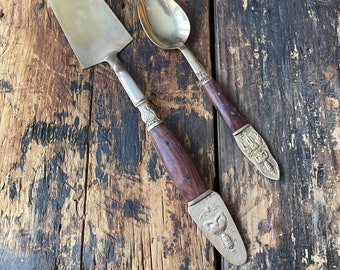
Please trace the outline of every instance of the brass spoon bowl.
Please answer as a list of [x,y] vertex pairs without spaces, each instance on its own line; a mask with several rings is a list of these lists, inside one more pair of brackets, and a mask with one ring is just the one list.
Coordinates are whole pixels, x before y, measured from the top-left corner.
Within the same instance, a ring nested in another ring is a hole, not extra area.
[[141,23],[146,33],[152,42],[157,46],[163,49],[169,50],[174,49],[181,49],[188,38],[190,33],[190,23],[188,18],[185,13],[177,3],[173,1],[164,1],[145,0],[139,1],[138,10]]

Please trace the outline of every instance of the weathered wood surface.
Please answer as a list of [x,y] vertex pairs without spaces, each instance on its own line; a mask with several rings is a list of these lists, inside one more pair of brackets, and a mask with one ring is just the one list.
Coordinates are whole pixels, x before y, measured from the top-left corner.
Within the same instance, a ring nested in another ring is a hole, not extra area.
[[[1,45],[0,80],[1,107],[0,140],[1,199],[0,208],[0,269],[188,269],[193,267],[201,269],[213,269],[215,257],[213,248],[197,229],[187,213],[187,203],[171,182],[157,156],[136,109],[132,105],[110,67],[104,64],[82,71],[46,1],[2,1],[0,8]],[[200,90],[199,84],[180,53],[161,51],[149,42],[142,30],[137,17],[136,1],[111,1],[110,5],[135,39],[121,54],[120,58],[149,98],[154,108],[169,127],[184,143],[203,174],[205,181],[211,186],[215,175],[214,158],[213,109]],[[209,4],[204,1],[197,3],[181,1],[191,17],[201,13],[203,19],[194,26],[191,41],[197,54],[203,46],[204,65],[210,68]]]
[[[230,134],[221,121],[219,121],[219,171],[221,191],[234,216],[237,221],[248,251],[249,260],[243,269],[340,269],[340,241],[339,233],[340,225],[340,160],[339,59],[340,21],[339,1],[334,0],[322,1],[313,0],[303,1],[250,0],[236,1],[215,0],[216,58],[217,79],[225,88],[247,117],[250,122],[264,137],[278,161],[281,169],[281,181],[275,182],[265,179],[244,159],[236,147]],[[222,263],[224,269],[234,269],[226,262]]]
[[91,88],[91,71],[82,72],[68,46],[56,22],[48,12],[45,3],[40,1],[1,1],[0,6],[0,152],[1,159],[0,164],[0,269],[49,269],[54,265],[67,265],[71,268],[80,264],[81,260],[85,183],[88,167],[87,161]]
[[[235,269],[227,261],[222,261],[188,216],[186,201],[172,183],[159,160],[145,128],[110,67],[104,64],[82,71],[46,1],[9,1],[0,2],[0,269]],[[178,1],[191,19],[192,30],[187,45],[209,71],[214,66],[216,78],[250,122],[264,137],[281,168],[281,181],[274,182],[262,177],[242,155],[225,124],[217,118],[217,131],[213,132],[215,119],[211,105],[180,52],[160,50],[150,43],[143,32],[137,18],[136,1],[108,1],[108,3],[135,39],[119,56],[168,127],[182,140],[196,162],[209,186],[215,181],[240,230],[247,248],[249,260],[241,269],[339,269],[340,239],[340,203],[339,58],[340,23],[339,2],[335,0],[282,1],[268,0],[219,1]],[[211,33],[215,35],[215,45],[210,41]]]

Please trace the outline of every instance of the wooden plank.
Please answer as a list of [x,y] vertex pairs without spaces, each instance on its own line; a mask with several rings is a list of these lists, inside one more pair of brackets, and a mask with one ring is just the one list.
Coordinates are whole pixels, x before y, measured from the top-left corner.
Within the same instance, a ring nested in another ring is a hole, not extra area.
[[[281,181],[275,182],[264,178],[246,161],[237,148],[230,133],[223,123],[219,122],[219,172],[221,179],[221,190],[242,232],[248,252],[249,261],[242,269],[339,269],[339,222],[340,218],[339,185],[340,173],[339,100],[340,96],[339,81],[339,1],[274,1],[225,1],[215,0],[216,58],[216,67],[218,79],[241,109],[251,123],[263,136],[268,143],[281,168]],[[222,269],[235,269],[224,261]]]
[[[0,76],[1,115],[0,130],[0,176],[1,254],[0,265],[2,269],[61,268],[116,268],[213,269],[214,251],[186,214],[186,203],[169,180],[152,147],[144,128],[108,65],[101,65],[94,70],[81,71],[59,27],[44,2],[35,1],[28,3],[1,3]],[[338,9],[335,1],[311,1],[291,4],[268,1],[228,3],[216,1],[218,78],[248,117],[250,121],[263,135],[280,163],[283,176],[281,182],[275,183],[261,177],[241,155],[225,127],[220,122],[220,167],[221,187],[226,201],[243,233],[249,253],[249,263],[243,268],[260,269],[279,268],[334,269],[338,268],[339,240],[339,184],[339,136]],[[180,53],[159,51],[147,41],[138,23],[133,2],[120,2],[113,7],[137,40],[122,53],[121,57],[160,115],[185,143],[210,185],[214,174],[213,120],[210,105]],[[192,22],[193,30],[188,45],[209,68],[209,6],[205,3],[181,1]],[[83,224],[84,201],[86,197],[86,218]],[[196,22],[197,14],[207,19]],[[226,261],[223,268],[232,268]],[[86,233],[82,239],[83,225]]]
[[[0,5],[1,36],[0,92],[1,96],[0,149],[1,158],[0,250],[1,254],[0,265],[1,269],[77,269],[81,268],[134,269],[192,269],[198,268],[212,269],[214,264],[214,251],[187,215],[186,203],[170,181],[158,159],[137,113],[128,100],[108,65],[100,65],[94,70],[82,71],[51,11],[45,3],[37,1],[15,3],[9,1]],[[114,4],[114,9],[136,39],[120,56],[142,88],[157,111],[167,124],[185,143],[210,186],[214,176],[213,118],[211,106],[205,99],[197,81],[179,52],[166,52],[156,49],[146,38],[138,23],[135,3],[131,2]],[[204,19],[194,26],[190,39],[191,47],[195,53],[202,46],[207,49],[201,54],[204,63],[209,69],[209,5],[203,2],[198,5],[182,1],[183,6],[188,10],[191,18],[195,18],[195,14],[201,14]]]
[[[90,150],[90,166],[87,193],[84,247],[84,268],[91,269],[214,269],[214,251],[210,244],[202,235],[188,215],[186,202],[170,180],[157,156],[137,111],[132,105],[111,69],[108,65],[100,65],[95,68],[94,79],[94,93],[91,126],[93,134],[93,143]],[[211,185],[214,175],[213,116],[211,106],[205,97],[188,65],[181,54],[175,51],[163,51],[155,47],[146,37],[142,30],[137,16],[136,1],[112,2],[112,8],[135,39],[119,56],[121,60],[144,92],[155,110],[168,126],[184,143],[196,161],[207,182]],[[192,20],[198,14],[206,19],[195,22],[189,45],[196,52],[200,52],[206,66],[210,68],[209,4],[204,1],[190,2],[180,1]]]
[[0,269],[79,269],[81,257],[84,195],[84,186],[86,174],[91,88],[91,77],[89,71],[81,72],[71,51],[56,22],[44,1],[2,1],[0,7],[0,157]]

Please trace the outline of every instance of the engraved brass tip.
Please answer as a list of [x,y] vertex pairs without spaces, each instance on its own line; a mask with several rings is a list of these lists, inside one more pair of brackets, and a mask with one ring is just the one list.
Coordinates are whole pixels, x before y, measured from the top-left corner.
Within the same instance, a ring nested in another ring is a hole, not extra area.
[[220,253],[224,257],[231,263],[235,265],[243,265],[247,259],[247,253],[243,241],[235,224],[224,202],[219,194],[213,191],[209,190],[200,196],[193,202],[189,202],[189,207],[188,211],[191,216],[203,233]]
[[278,164],[272,155],[267,145],[262,137],[258,133],[251,125],[247,125],[234,133],[234,137],[239,147],[243,153],[255,166],[263,175],[270,179],[275,180],[279,180],[280,176],[280,170]]

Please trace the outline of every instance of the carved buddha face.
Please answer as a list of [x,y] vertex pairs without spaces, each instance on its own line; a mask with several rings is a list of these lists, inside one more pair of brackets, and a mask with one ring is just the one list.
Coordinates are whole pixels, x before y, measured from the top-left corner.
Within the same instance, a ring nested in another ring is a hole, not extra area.
[[227,223],[227,219],[225,215],[221,212],[216,212],[218,213],[211,213],[215,215],[208,215],[206,216],[206,220],[204,223],[204,225],[208,231],[209,231],[216,235],[223,233],[226,229],[228,224]]
[[234,241],[231,235],[227,232],[228,228],[228,221],[226,215],[222,212],[224,211],[218,210],[222,208],[218,206],[212,206],[205,208],[200,217],[206,230],[215,236],[220,238],[222,243],[224,247],[234,252]]

